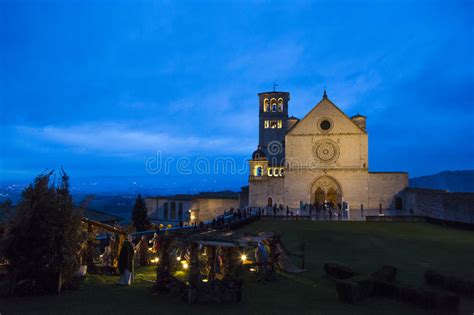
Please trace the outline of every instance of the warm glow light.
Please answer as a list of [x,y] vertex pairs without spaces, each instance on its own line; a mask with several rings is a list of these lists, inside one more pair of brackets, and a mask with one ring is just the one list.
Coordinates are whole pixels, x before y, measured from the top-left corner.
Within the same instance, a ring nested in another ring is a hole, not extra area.
[[241,255],[241,259],[244,263],[247,259],[247,256],[244,254]]
[[154,263],[158,263],[159,262],[159,258],[157,257],[150,260],[152,261],[150,262]]
[[178,256],[176,257],[177,261],[181,261],[181,256]]
[[202,282],[208,282],[208,279],[202,279]]
[[189,267],[187,262],[184,262],[182,265],[183,269],[185,269],[185,270],[189,268],[187,267]]
[[154,248],[150,247],[149,246],[148,251],[152,251],[153,249]]
[[250,268],[251,273],[252,272],[255,272],[257,270],[254,268]]

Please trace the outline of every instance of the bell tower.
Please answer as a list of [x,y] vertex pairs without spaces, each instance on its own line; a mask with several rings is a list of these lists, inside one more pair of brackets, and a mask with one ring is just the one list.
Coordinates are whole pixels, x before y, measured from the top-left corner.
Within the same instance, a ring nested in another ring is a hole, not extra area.
[[271,92],[263,92],[258,94],[259,98],[259,143],[268,160],[270,166],[283,166],[285,154],[285,135],[287,130],[288,110],[288,101],[290,100],[290,96],[289,92],[283,92],[273,91]]

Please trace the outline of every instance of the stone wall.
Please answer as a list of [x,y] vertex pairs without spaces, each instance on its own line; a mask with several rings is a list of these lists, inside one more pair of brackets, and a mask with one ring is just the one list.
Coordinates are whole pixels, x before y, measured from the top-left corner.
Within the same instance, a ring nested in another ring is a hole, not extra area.
[[[146,197],[145,201],[147,209],[147,213],[149,217],[152,221],[159,221],[160,223],[169,224],[167,223],[174,224],[179,223],[180,219],[178,216],[179,212],[180,204],[182,205],[182,216],[181,221],[186,222],[189,220],[189,211],[191,207],[191,200],[184,200],[160,198]],[[171,207],[172,202],[176,203],[175,204],[175,217],[172,216]],[[168,212],[167,218],[165,218],[164,213],[164,204],[167,204]]]
[[386,214],[387,211],[395,208],[395,196],[408,186],[408,174],[401,172],[369,172],[369,203],[366,215],[374,215],[379,213],[380,203],[382,206],[382,213]]
[[211,220],[216,217],[231,209],[231,208],[238,209],[239,207],[239,198],[233,199],[207,198],[195,198],[192,202],[191,207],[191,211],[192,215],[197,222],[202,221],[206,221]]
[[256,207],[266,207],[268,203],[268,197],[272,197],[273,204],[285,204],[284,195],[284,177],[272,177],[267,176],[249,181],[249,202],[251,206]]
[[249,187],[247,186],[243,186],[245,187],[242,187],[240,192],[239,193],[239,208],[242,209],[248,206],[249,206]]
[[402,209],[399,210],[400,214],[408,214],[424,216],[444,220],[474,224],[474,193],[451,193],[446,191],[414,188],[407,188],[398,195],[402,200]]

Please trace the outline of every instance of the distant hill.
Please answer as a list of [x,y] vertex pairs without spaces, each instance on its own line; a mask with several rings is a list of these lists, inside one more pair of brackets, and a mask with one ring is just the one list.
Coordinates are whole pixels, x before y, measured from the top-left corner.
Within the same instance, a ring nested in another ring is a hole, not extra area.
[[446,171],[438,173],[433,175],[411,178],[409,181],[409,187],[422,188],[438,189],[447,190],[451,192],[474,192],[474,170],[466,170],[462,171]]

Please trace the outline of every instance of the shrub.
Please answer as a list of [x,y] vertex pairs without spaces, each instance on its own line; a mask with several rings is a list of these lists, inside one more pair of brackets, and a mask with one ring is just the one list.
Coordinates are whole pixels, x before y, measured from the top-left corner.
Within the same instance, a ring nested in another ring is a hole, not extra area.
[[342,302],[354,304],[360,301],[361,299],[361,288],[359,284],[355,282],[348,280],[337,280],[336,283],[336,289],[338,293],[339,298]]
[[392,282],[382,281],[378,280],[374,280],[374,287],[373,292],[374,296],[392,297],[396,297],[397,295],[397,290],[398,288],[396,284]]
[[430,285],[440,287],[446,290],[458,293],[467,295],[474,296],[474,281],[467,279],[462,279],[452,276],[447,276],[433,270],[428,270],[424,275],[426,283]]
[[375,279],[382,281],[390,282],[394,282],[396,278],[397,272],[397,268],[392,266],[386,265],[384,265],[380,267],[380,269],[372,273],[371,276]]
[[134,207],[132,210],[132,221],[134,228],[135,226],[136,231],[143,231],[147,229],[149,227],[150,223],[149,216],[148,218],[146,204],[144,198],[139,194],[136,198],[135,202]]
[[341,280],[346,279],[353,277],[356,273],[349,267],[341,265],[334,263],[328,263],[324,264],[324,269],[327,274],[332,278]]
[[368,298],[372,296],[373,296],[374,288],[374,281],[372,277],[368,275],[357,275],[347,280],[357,283],[359,286],[359,296],[360,300]]
[[455,295],[450,293],[438,292],[421,288],[415,288],[407,286],[398,286],[397,291],[398,293],[396,297],[400,300],[404,302],[410,303],[421,307],[427,309],[445,310],[456,311],[459,306],[459,297]]
[[61,170],[59,183],[50,185],[50,176],[54,173],[43,174],[36,177],[34,183],[26,188],[22,193],[21,200],[15,213],[8,224],[4,250],[5,256],[9,263],[8,271],[11,281],[12,294],[16,285],[22,283],[21,287],[28,291],[40,293],[59,292],[63,284],[71,279],[78,267],[77,255],[80,245],[80,235],[81,213],[73,205],[72,198],[69,192],[69,179],[65,172]]

